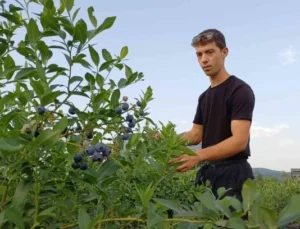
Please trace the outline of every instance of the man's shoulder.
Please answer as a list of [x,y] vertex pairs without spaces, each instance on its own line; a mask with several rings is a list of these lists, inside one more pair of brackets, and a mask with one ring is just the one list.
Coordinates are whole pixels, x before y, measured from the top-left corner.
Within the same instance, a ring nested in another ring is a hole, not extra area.
[[252,88],[249,83],[248,83],[244,80],[243,80],[240,78],[234,75],[232,78],[231,83],[231,87],[233,94],[238,93],[254,93],[253,89]]

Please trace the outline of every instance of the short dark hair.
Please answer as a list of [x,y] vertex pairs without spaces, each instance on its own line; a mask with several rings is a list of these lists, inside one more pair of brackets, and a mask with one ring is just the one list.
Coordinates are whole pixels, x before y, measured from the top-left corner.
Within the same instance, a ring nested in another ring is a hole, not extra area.
[[200,45],[204,45],[213,42],[215,42],[218,48],[222,49],[226,47],[226,42],[225,37],[223,34],[223,33],[216,29],[206,29],[194,37],[192,41],[192,46],[195,47],[200,44]]

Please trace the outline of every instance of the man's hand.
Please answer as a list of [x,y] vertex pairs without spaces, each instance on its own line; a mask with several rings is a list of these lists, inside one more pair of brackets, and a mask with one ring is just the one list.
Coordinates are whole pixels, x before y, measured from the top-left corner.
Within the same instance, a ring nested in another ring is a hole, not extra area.
[[195,167],[200,161],[199,157],[197,156],[190,156],[186,154],[185,154],[181,156],[170,160],[169,163],[172,164],[180,162],[184,162],[178,168],[177,166],[177,171],[184,172],[189,170]]

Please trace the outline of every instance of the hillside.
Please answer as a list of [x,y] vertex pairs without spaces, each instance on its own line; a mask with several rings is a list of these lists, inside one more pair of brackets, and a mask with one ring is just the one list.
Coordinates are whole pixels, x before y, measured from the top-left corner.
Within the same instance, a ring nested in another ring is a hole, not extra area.
[[255,176],[260,175],[262,175],[264,177],[274,177],[278,179],[279,180],[283,180],[287,177],[290,176],[290,172],[281,171],[273,170],[265,168],[253,168],[253,169]]

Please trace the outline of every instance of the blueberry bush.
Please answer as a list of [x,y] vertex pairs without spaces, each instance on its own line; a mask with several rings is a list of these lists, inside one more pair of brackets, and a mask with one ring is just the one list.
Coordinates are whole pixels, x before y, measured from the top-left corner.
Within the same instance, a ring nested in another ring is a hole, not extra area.
[[[266,207],[261,201],[261,195],[256,189],[255,181],[248,180],[243,187],[243,204],[233,197],[221,197],[227,190],[220,188],[218,197],[213,196],[208,185],[195,187],[194,181],[196,169],[183,174],[177,173],[174,165],[168,164],[169,159],[184,154],[194,154],[176,132],[174,124],[170,123],[158,125],[151,120],[148,105],[153,99],[153,92],[151,86],[133,99],[124,94],[124,89],[145,79],[143,73],[132,69],[126,62],[130,51],[127,46],[122,47],[119,53],[114,55],[104,48],[95,48],[97,37],[111,28],[117,20],[115,16],[105,18],[100,24],[94,13],[93,5],[87,8],[88,23],[77,15],[81,8],[76,8],[74,0],[27,0],[5,1],[1,0],[0,46],[0,228],[16,228],[20,229],[35,228],[62,228],[190,228],[282,228],[300,217],[300,195],[292,195],[280,213]],[[111,71],[122,71],[125,75],[119,79],[112,76]],[[162,132],[161,139],[154,138],[156,131]],[[32,4],[39,11],[31,12]],[[249,215],[249,220],[242,220],[245,214]],[[66,62],[59,61],[62,56]]]

